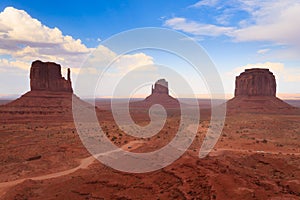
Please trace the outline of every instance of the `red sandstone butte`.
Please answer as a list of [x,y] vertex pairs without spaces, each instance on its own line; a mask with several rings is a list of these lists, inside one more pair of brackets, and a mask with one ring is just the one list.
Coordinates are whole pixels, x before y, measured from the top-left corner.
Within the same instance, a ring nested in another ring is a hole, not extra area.
[[235,96],[276,96],[276,82],[275,77],[272,72],[269,71],[269,69],[262,69],[254,68],[252,69],[246,69],[245,72],[241,73],[240,75],[236,77],[235,88]]
[[66,79],[62,77],[61,71],[61,67],[60,65],[53,62],[44,62],[37,60],[32,63],[30,73],[30,83],[31,91],[44,91],[65,92],[69,92],[73,93],[73,90],[71,85],[70,70],[69,68],[68,71],[68,76],[66,81]]
[[168,82],[164,79],[158,79],[160,80],[156,81],[154,85],[152,85],[152,91],[150,95],[143,100],[142,101],[132,102],[130,103],[130,107],[133,108],[142,108],[149,109],[152,105],[157,104],[161,105],[165,108],[172,108],[172,109],[176,108],[180,108],[180,105],[178,100],[169,95],[169,87]]
[[77,96],[73,94],[71,79],[71,72],[69,68],[68,71],[67,80],[62,77],[61,70],[61,66],[53,62],[34,61],[31,66],[30,73],[30,83],[31,91],[24,94],[19,98],[7,104],[0,107],[0,115],[5,118],[11,118],[15,120],[19,119],[24,120],[26,119],[30,121],[33,117],[35,121],[36,120],[48,118],[55,119],[59,117],[66,119],[72,120],[72,98],[80,100]]
[[279,112],[284,112],[294,110],[294,108],[290,105],[280,99],[276,97],[276,79],[272,72],[267,69],[254,68],[252,69],[247,69],[238,76],[236,77],[235,86],[235,97],[227,102],[227,107],[229,111],[248,112]]
[[164,79],[160,79],[154,83],[154,88],[152,84],[152,93],[148,97],[147,96],[143,102],[147,103],[156,104],[160,104],[167,107],[172,106],[178,106],[179,104],[178,100],[169,95],[169,91],[168,82]]
[[167,94],[167,95],[169,94],[168,83],[165,79],[160,79],[154,84],[154,88],[152,84],[152,94],[156,93],[161,94]]

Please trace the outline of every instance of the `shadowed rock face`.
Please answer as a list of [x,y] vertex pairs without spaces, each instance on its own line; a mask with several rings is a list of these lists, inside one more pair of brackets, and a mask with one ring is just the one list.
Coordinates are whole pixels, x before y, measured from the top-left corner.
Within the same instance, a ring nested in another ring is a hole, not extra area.
[[62,78],[61,70],[61,66],[58,64],[51,62],[34,61],[31,66],[30,75],[30,81],[31,91],[45,91],[64,92],[68,92],[73,93],[73,90],[71,84],[70,73],[70,69],[68,69],[68,77],[67,81],[63,76]]
[[235,88],[235,96],[272,96],[276,97],[276,82],[275,77],[272,72],[269,71],[269,69],[262,69],[255,68],[251,69],[246,69],[245,72],[241,73],[240,75],[236,77]]

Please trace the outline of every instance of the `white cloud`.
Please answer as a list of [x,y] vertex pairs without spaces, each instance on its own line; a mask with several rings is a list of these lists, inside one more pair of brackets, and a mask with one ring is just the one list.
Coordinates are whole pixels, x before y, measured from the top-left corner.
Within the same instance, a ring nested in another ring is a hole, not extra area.
[[204,6],[208,6],[213,7],[211,6],[216,6],[219,1],[220,0],[202,0],[200,1],[199,1],[191,6],[189,7],[193,7],[198,8]]
[[279,49],[273,52],[274,53],[269,56],[273,59],[288,60],[300,61],[299,60],[300,50],[300,46],[298,47],[287,47]]
[[[63,35],[61,31],[56,27],[50,28],[44,25],[38,20],[33,18],[23,10],[19,10],[12,7],[6,7],[0,14],[0,56],[2,57],[9,58],[9,67],[14,67],[25,70],[28,70],[32,61],[37,59],[47,61],[51,61],[56,62],[68,67],[76,67],[80,65],[82,61],[86,58],[93,49],[86,47],[79,39],[75,39],[67,35]],[[13,65],[14,62],[22,62],[24,67],[18,67],[21,65]],[[0,60],[2,66],[8,66],[4,60]],[[27,67],[24,66],[26,62]]]
[[89,58],[86,62],[84,66],[84,68],[95,68],[97,72],[101,72],[105,70],[114,70],[109,72],[115,75],[121,75],[128,72],[129,71],[134,69],[134,68],[146,65],[150,65],[154,63],[153,58],[143,53],[127,54],[123,55],[119,55],[112,51],[108,48],[104,46],[101,45],[91,54]]
[[203,27],[212,27],[217,30],[217,34],[207,34],[210,35],[217,36],[221,34],[229,36],[238,42],[245,41],[264,41],[271,42],[282,45],[300,45],[300,41],[299,37],[300,31],[300,20],[299,16],[300,10],[300,2],[297,0],[236,0],[228,1],[208,0],[204,0],[198,2],[190,7],[195,7],[210,6],[220,10],[221,14],[215,16],[216,23],[228,24],[229,18],[236,17],[236,19],[240,19],[239,12],[244,11],[248,13],[248,16],[241,18],[239,22],[231,25],[231,27],[222,27],[211,24],[201,24],[197,22],[187,22],[187,20],[183,18],[178,18],[182,20],[174,20],[172,24],[169,27],[196,35],[200,35],[198,30],[202,31]]
[[[76,87],[76,93],[82,96],[92,96],[96,92],[97,96],[108,95],[112,95],[116,86],[121,79],[125,77],[128,72],[135,74],[128,80],[132,81],[141,80],[146,80],[157,72],[155,66],[153,66],[154,62],[152,57],[142,53],[119,55],[104,46],[101,46],[95,50],[84,65],[80,70],[75,70],[75,73],[80,73],[79,83]],[[126,83],[123,87],[127,87]],[[96,86],[96,90],[90,88],[95,88]]]
[[[21,69],[28,70],[32,61],[38,59],[40,60],[57,62],[61,64],[76,68],[78,68],[81,64],[94,49],[92,48],[88,48],[79,40],[67,35],[63,35],[61,31],[57,28],[50,28],[44,25],[38,20],[31,17],[28,13],[23,10],[19,10],[12,7],[7,7],[0,14],[0,56],[7,55],[12,58],[10,60],[6,59],[0,59],[0,66],[7,66],[16,67]],[[126,67],[130,68],[134,65],[142,64],[144,59],[152,60],[144,54],[135,54],[133,55],[127,55],[118,61],[120,67],[126,68]],[[101,45],[96,52],[101,52],[101,55],[95,55],[90,61],[94,59],[97,64],[110,61],[117,55],[109,49]],[[22,62],[22,68],[20,65],[12,64],[18,62]],[[145,64],[149,64],[154,63],[146,61]],[[99,37],[96,41],[102,41]],[[24,66],[26,62],[27,67]]]
[[218,24],[225,25],[229,25],[230,23],[230,19],[232,16],[232,14],[227,14],[223,13],[225,14],[218,16],[216,16],[216,21]]
[[[7,55],[11,57],[11,59],[2,59],[0,65],[4,67],[5,66],[15,67],[20,69],[27,70],[30,68],[30,63],[34,60],[53,61],[61,64],[64,66],[78,68],[81,64],[90,54],[95,49],[91,48],[87,48],[79,39],[75,39],[67,35],[63,35],[61,31],[57,28],[49,28],[36,19],[32,18],[29,14],[22,10],[19,10],[12,7],[7,7],[0,14],[0,55]],[[132,55],[124,55],[117,61],[119,68],[125,69],[126,68],[131,69],[133,66],[143,64],[152,64],[153,62],[150,57],[144,54],[134,54]],[[105,63],[109,62],[117,56],[114,52],[104,46],[100,46],[97,51],[99,55],[95,55],[90,61],[98,64],[101,63]],[[91,65],[89,72],[95,73],[96,69],[92,70]],[[21,61],[22,65],[16,63]]]
[[4,72],[8,69],[12,69],[17,68],[15,69],[29,70],[30,67],[27,62],[17,61],[11,61],[7,59],[0,59],[0,69]]
[[266,63],[261,63],[249,64],[239,67],[238,67],[227,73],[227,76],[234,77],[238,75],[246,69],[253,68],[266,68],[270,70],[275,75],[276,79],[281,81],[288,82],[300,82],[300,68],[287,68],[283,63],[277,62],[264,62]]
[[70,36],[64,36],[60,30],[56,27],[50,28],[44,25],[38,20],[33,18],[23,10],[19,10],[12,7],[8,7],[3,10],[0,14],[0,40],[5,42],[5,45],[1,45],[1,48],[11,50],[20,48],[18,46],[21,44],[25,46],[36,47],[52,47],[57,46],[61,53],[88,53],[89,49],[84,45],[83,45],[79,39],[75,40]]
[[[152,57],[147,55],[143,53],[135,53],[137,54],[129,55],[123,55],[116,60],[114,64],[115,65],[114,67],[118,68],[119,72],[122,74],[124,74],[138,67],[145,66],[149,66],[153,64],[154,64],[153,59]],[[146,69],[144,70],[148,70],[150,69]]]
[[235,31],[231,32],[231,36],[237,41],[244,42],[252,41],[267,42],[271,43],[279,48],[272,49],[272,53],[268,53],[268,59],[285,60],[299,60],[300,48],[300,41],[299,37],[300,31],[300,20],[299,16],[300,10],[300,2],[297,0],[264,0],[260,1],[256,0],[250,1],[244,1],[238,0],[241,4],[240,9],[247,11],[249,13],[250,17],[241,21],[242,26]]
[[233,28],[231,27],[218,26],[210,24],[204,24],[198,23],[194,21],[190,21],[184,18],[174,17],[176,18],[172,18],[165,21],[164,25],[171,28],[198,36],[202,36],[200,35],[207,36],[217,36],[225,34],[228,34],[233,31]]
[[[0,14],[0,54],[4,55],[8,55],[17,60],[21,60],[28,64],[36,59],[53,61],[76,68],[78,68],[85,59],[94,49],[92,48],[87,48],[79,39],[75,39],[67,35],[63,35],[61,31],[57,28],[49,28],[36,19],[32,18],[29,14],[22,10],[19,10],[12,7],[7,7]],[[121,57],[117,62],[120,68],[132,68],[133,65],[146,64],[151,64],[153,63],[150,57],[144,54],[135,54],[131,55],[126,55]],[[96,64],[109,62],[117,56],[114,52],[104,46],[100,46],[97,50],[98,55],[94,54],[94,57],[89,60],[91,62],[98,63]],[[97,40],[100,41],[99,37]]]
[[268,49],[260,49],[256,52],[259,54],[265,54],[271,50],[267,48]]
[[[14,85],[19,84],[26,79],[28,81],[28,74],[32,61],[36,60],[49,61],[61,64],[63,68],[72,67],[72,78],[74,87],[79,72],[86,74],[87,89],[92,79],[96,80],[100,75],[101,70],[105,67],[112,61],[117,58],[114,63],[116,70],[112,71],[110,81],[118,80],[124,73],[138,66],[149,65],[153,64],[153,58],[143,53],[139,53],[124,55],[120,57],[114,52],[107,47],[101,46],[95,50],[95,48],[89,48],[84,45],[80,39],[75,39],[71,36],[65,35],[57,27],[51,28],[48,27],[38,20],[33,18],[25,11],[16,9],[12,7],[6,7],[0,14],[0,67],[1,75],[10,80],[18,80]],[[28,84],[22,83],[24,87],[21,91],[9,85],[6,87],[0,87],[0,93],[24,92]],[[142,72],[148,72],[156,69],[152,67],[141,69]],[[80,66],[89,58],[85,68],[80,71]],[[22,80],[15,77],[21,74],[23,78]],[[98,37],[97,42],[102,41]]]
[[259,3],[260,6],[252,13],[251,13],[254,24],[248,26],[243,28],[237,29],[236,31],[232,32],[232,36],[238,41],[269,41],[274,42],[280,44],[300,44],[299,34],[300,32],[300,20],[299,16],[300,10],[300,2],[291,0],[290,1],[284,0],[278,1],[264,1]]
[[257,51],[258,54],[269,54],[264,58],[280,60],[299,60],[300,48],[300,20],[299,16],[300,10],[300,0],[235,0],[229,1],[207,0],[202,0],[188,7],[197,8],[206,6],[216,10],[216,15],[210,20],[214,20],[215,23],[202,23],[184,18],[173,18],[165,21],[164,25],[171,28],[191,34],[195,37],[204,36],[227,36],[235,42],[263,42],[274,47],[269,49],[262,49]]

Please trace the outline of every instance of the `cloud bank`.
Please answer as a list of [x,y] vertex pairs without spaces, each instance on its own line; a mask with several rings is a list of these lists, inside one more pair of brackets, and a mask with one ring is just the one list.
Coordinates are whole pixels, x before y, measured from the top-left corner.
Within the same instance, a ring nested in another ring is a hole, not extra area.
[[[238,42],[255,41],[264,41],[273,42],[277,44],[295,45],[296,44],[300,45],[300,40],[298,36],[300,32],[300,20],[299,16],[300,10],[300,2],[296,0],[254,0],[250,1],[238,0],[229,1],[211,0],[202,0],[189,7],[191,8],[198,9],[206,6],[219,11],[222,13],[215,16],[215,24],[208,24],[202,23],[182,17],[176,17],[168,19],[164,22],[165,26],[197,36],[217,36],[224,35],[229,37]],[[228,20],[228,26],[223,26],[217,24],[221,21],[225,24],[224,20]],[[242,12],[247,13],[243,19],[239,16]],[[232,18],[236,18],[240,21],[230,23]]]
[[[89,48],[83,44],[80,39],[76,39],[69,35],[64,35],[62,31],[56,27],[51,28],[45,25],[37,19],[31,17],[26,11],[17,9],[12,7],[6,7],[0,14],[0,70],[1,74],[0,78],[5,78],[11,80],[20,80],[16,76],[19,74],[27,75],[32,61],[36,60],[49,61],[59,63],[64,67],[68,67],[72,68],[72,72],[73,80],[76,79],[76,75],[84,62],[95,50],[95,48]],[[149,65],[153,64],[153,58],[143,53],[137,53],[120,56],[115,62],[114,65],[116,70],[112,72],[111,76],[116,77],[121,76],[128,71],[138,66]],[[100,45],[97,51],[101,56],[94,55],[93,59],[88,60],[98,64],[107,64],[118,55],[111,50]],[[21,85],[19,93],[28,90],[29,84],[20,83],[11,81],[13,82],[6,82],[1,88],[0,93],[6,93],[10,86],[8,85],[17,84]],[[94,66],[91,62],[91,66],[83,70],[82,73],[87,73],[95,76],[99,76],[98,66]],[[18,93],[17,89],[15,89],[12,93]],[[145,71],[149,71],[149,69],[145,69]]]

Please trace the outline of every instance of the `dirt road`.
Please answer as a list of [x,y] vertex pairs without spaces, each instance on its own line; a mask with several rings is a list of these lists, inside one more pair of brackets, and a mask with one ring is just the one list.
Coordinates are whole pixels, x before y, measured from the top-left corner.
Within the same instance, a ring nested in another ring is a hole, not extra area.
[[[75,172],[80,169],[84,169],[88,168],[91,164],[93,164],[96,159],[94,158],[103,155],[107,155],[117,151],[121,151],[121,149],[117,149],[117,150],[112,151],[101,154],[99,154],[92,156],[87,157],[80,160],[80,165],[74,168],[67,170],[59,172],[44,175],[33,177],[20,179],[12,181],[0,183],[0,196],[3,196],[10,187],[14,186],[23,182],[26,180],[44,180],[61,177],[62,176],[68,175]],[[127,144],[123,145],[121,148],[125,150],[126,149],[127,151],[129,146],[131,151],[138,148],[145,142],[141,141],[132,141]]]

